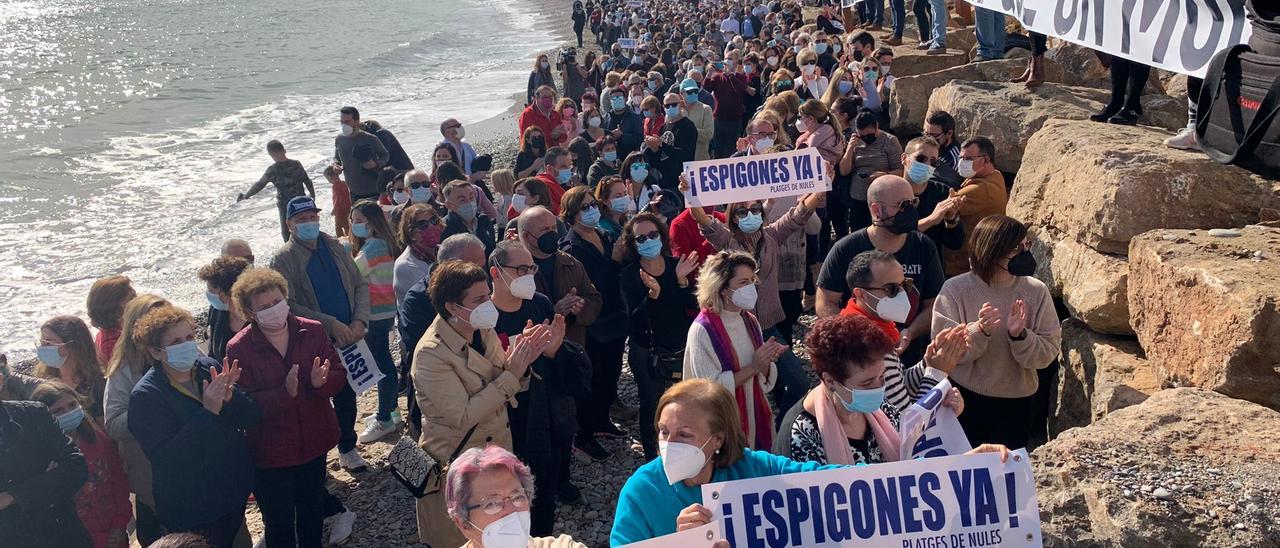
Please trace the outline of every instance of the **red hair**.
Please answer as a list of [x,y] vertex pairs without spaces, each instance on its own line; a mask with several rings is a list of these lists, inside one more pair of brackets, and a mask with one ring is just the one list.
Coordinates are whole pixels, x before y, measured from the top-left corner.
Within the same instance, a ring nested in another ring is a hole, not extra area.
[[815,323],[806,337],[805,342],[812,364],[819,375],[826,373],[838,382],[844,382],[851,376],[853,363],[860,368],[880,360],[895,347],[893,342],[879,327],[863,316],[841,315],[820,319]]

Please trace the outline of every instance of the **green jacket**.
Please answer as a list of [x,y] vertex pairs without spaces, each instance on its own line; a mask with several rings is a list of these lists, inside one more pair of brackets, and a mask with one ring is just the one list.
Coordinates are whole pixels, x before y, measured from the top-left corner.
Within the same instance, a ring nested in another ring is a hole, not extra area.
[[[290,309],[297,316],[313,319],[322,323],[327,333],[332,337],[334,325],[339,321],[333,316],[322,313],[307,271],[307,266],[313,251],[300,244],[296,238],[290,238],[271,260],[270,267],[282,274],[288,283]],[[367,282],[350,255],[342,244],[331,236],[321,233],[317,241],[317,250],[327,250],[334,258],[339,270],[348,301],[352,306],[351,321],[361,320],[368,327],[370,320],[370,300]]]

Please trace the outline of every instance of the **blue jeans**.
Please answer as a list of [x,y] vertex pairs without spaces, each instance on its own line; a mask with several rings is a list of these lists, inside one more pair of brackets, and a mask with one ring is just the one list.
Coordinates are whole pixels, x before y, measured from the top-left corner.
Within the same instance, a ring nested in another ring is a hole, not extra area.
[[901,39],[905,30],[906,15],[905,0],[889,0],[891,9],[893,10],[894,16],[892,27],[892,38]]
[[[810,388],[809,380],[804,370],[803,362],[789,348],[775,362],[778,372],[778,378],[772,393],[778,408],[775,414],[775,429],[780,427],[783,416],[798,402],[803,399]],[[789,347],[795,343],[784,338],[775,326],[763,331],[763,339],[767,341],[770,337],[774,337]]]
[[947,25],[950,19],[945,0],[929,0],[932,13],[932,42],[931,47],[936,48],[946,48],[946,39]]
[[882,25],[884,21],[883,13],[884,9],[883,0],[868,0],[858,4],[859,15],[862,22],[865,23],[869,22],[878,25]]
[[978,49],[977,55],[989,59],[999,59],[1004,57],[1005,29],[1005,15],[985,8],[975,7],[975,26]]
[[394,317],[383,320],[375,320],[370,322],[366,335],[365,340],[380,370],[385,377],[378,382],[378,409],[375,418],[380,421],[390,421],[390,414],[397,408],[398,390],[398,372],[390,351],[389,334],[394,324]]

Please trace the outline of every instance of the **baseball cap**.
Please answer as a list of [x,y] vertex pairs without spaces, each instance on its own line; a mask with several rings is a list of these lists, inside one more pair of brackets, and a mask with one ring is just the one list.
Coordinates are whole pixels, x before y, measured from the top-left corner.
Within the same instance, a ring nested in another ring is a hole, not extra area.
[[291,199],[287,204],[286,219],[291,218],[300,213],[311,211],[320,211],[313,199],[307,196],[298,196]]
[[687,91],[698,90],[699,86],[696,81],[691,78],[687,78],[681,82],[680,87],[681,91]]

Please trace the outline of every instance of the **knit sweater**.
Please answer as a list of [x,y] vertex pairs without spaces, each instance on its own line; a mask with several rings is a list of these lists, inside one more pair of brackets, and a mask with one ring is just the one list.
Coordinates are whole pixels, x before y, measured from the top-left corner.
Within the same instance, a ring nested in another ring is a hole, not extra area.
[[[708,331],[697,321],[690,325],[684,356],[683,379],[700,378],[718,381],[733,395],[737,391],[733,373],[723,370],[714,344]],[[722,311],[718,314],[731,341],[740,368],[750,365],[754,358],[755,349],[742,316],[739,312]],[[749,440],[755,440],[756,428],[773,428],[773,424],[757,425],[755,418],[755,382],[743,384],[747,423],[741,425]],[[761,388],[767,393],[771,392],[777,381],[778,375],[776,365],[771,364],[766,376],[760,378]],[[770,448],[765,447],[757,449],[766,450]]]
[[393,288],[395,259],[390,253],[390,249],[387,243],[379,238],[372,237],[366,240],[355,260],[360,272],[367,278],[370,303],[370,319],[374,321],[394,318],[397,312],[396,294]]
[[[1033,395],[1038,387],[1036,370],[1046,368],[1058,356],[1061,342],[1060,326],[1049,291],[1044,283],[1033,277],[1018,276],[1012,281],[990,286],[974,273],[970,272],[947,280],[934,303],[931,335],[936,338],[940,332],[959,323],[970,324],[970,349],[949,376],[955,383],[985,396],[1008,398],[1019,398]],[[1006,326],[1012,305],[1019,298],[1025,303],[1028,317],[1023,339],[1011,339]],[[1000,311],[1001,325],[988,335],[977,327],[978,312],[986,302]]]

